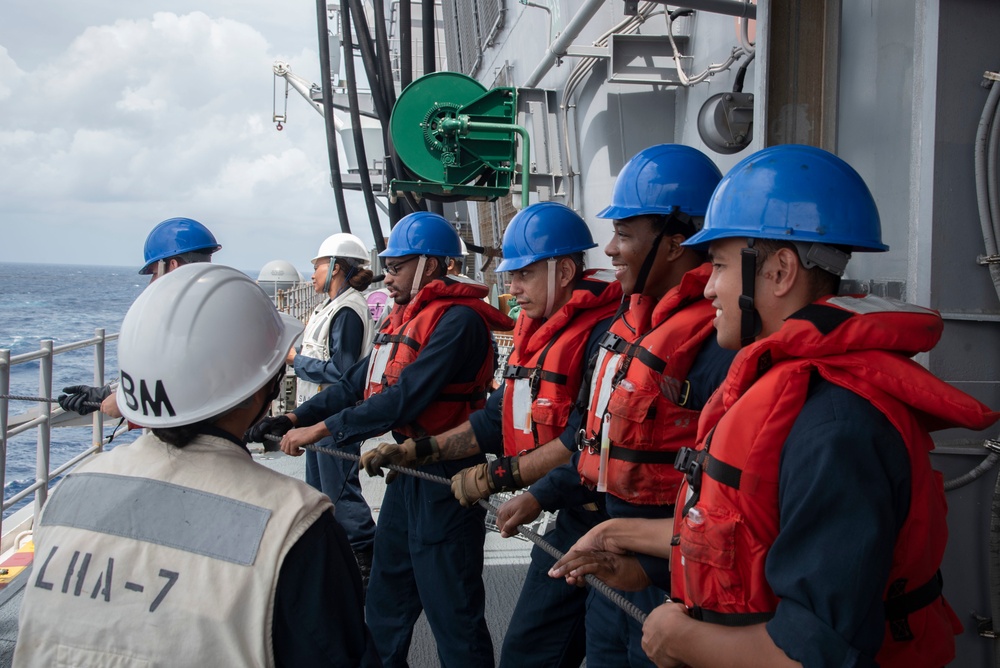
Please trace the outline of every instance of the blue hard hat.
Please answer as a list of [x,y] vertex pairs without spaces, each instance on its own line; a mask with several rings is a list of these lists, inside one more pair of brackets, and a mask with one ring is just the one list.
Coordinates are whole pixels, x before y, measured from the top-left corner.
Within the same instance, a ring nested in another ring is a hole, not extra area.
[[694,148],[677,144],[662,144],[647,148],[635,155],[621,170],[615,184],[611,205],[597,214],[599,218],[619,220],[641,215],[668,215],[676,211],[692,216],[704,216],[712,192],[723,176],[718,168],[705,154]]
[[880,220],[875,201],[861,176],[839,157],[816,147],[788,144],[766,148],[742,160],[723,178],[713,195],[702,230],[683,243],[688,246],[705,247],[713,240],[732,237],[744,237],[845,246],[854,251],[885,251],[889,248],[881,242]]
[[383,258],[400,257],[411,255],[423,255],[439,257],[457,257],[462,255],[459,235],[453,226],[441,215],[423,211],[419,211],[407,215],[400,219],[391,231],[386,249],[378,255]]
[[555,202],[541,202],[527,207],[514,216],[504,233],[502,245],[503,260],[497,267],[497,271],[514,271],[525,267],[539,260],[566,255],[597,247],[584,220],[569,207]]
[[139,274],[151,274],[153,267],[158,261],[168,259],[189,252],[213,253],[221,249],[214,236],[206,227],[197,221],[187,218],[171,218],[158,224],[147,236],[144,247],[144,264]]

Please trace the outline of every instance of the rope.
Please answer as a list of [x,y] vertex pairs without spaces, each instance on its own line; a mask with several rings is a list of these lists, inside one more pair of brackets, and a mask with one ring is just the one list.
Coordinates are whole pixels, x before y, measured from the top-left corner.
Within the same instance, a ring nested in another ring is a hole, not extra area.
[[[58,399],[47,397],[40,397],[6,394],[0,394],[0,399],[4,399],[20,401],[26,401],[52,403],[58,403]],[[100,408],[101,404],[100,402],[83,402],[84,407],[85,406]]]
[[[587,574],[585,578],[586,582],[631,617],[641,624],[645,622],[647,615],[638,607],[604,582],[592,574]],[[541,536],[532,530],[524,526],[518,526],[518,532],[558,561],[564,554],[550,544]],[[401,474],[408,475],[444,485],[451,485],[450,479],[432,474],[416,469],[389,464],[383,467]],[[342,451],[337,449],[313,445],[303,445],[304,449],[337,457],[355,462],[360,462],[361,457],[352,453]],[[483,508],[497,512],[498,507],[486,500],[481,499],[478,503]],[[273,441],[281,441],[280,437],[273,436],[268,434],[263,438]]]

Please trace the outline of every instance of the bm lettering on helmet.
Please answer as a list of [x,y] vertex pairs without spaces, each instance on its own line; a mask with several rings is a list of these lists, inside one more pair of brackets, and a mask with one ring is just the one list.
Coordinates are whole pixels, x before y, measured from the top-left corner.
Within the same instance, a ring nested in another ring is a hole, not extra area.
[[176,415],[161,379],[156,380],[153,393],[151,396],[145,379],[139,379],[139,395],[137,399],[135,392],[135,383],[131,376],[122,370],[121,374],[120,385],[125,398],[126,405],[132,410],[138,410],[141,406],[142,414],[149,416],[151,411],[154,416],[161,417],[165,408],[169,416],[173,417]]

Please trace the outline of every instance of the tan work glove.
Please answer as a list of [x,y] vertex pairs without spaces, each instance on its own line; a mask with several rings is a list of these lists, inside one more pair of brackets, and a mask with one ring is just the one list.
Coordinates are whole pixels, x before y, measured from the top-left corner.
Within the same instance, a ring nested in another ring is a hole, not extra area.
[[[440,452],[436,439],[432,436],[418,439],[408,439],[401,443],[387,442],[381,443],[371,450],[362,454],[360,464],[370,476],[383,476],[382,467],[390,465],[412,468],[439,460]],[[390,484],[395,478],[398,472],[390,470],[386,477],[386,482]]]
[[511,491],[520,489],[524,486],[519,473],[518,458],[514,457],[501,457],[494,461],[480,464],[464,469],[453,476],[451,480],[451,487],[453,494],[463,507],[471,507],[481,500],[489,497],[492,493],[502,491]]

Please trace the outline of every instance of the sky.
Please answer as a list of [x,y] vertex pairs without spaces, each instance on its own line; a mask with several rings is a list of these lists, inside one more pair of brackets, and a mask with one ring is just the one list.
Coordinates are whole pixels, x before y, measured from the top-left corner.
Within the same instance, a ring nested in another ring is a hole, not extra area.
[[[144,237],[159,221],[180,215],[196,219],[212,230],[222,247],[214,261],[252,271],[272,260],[288,260],[305,273],[322,239],[341,230],[331,183],[322,117],[293,90],[288,97],[285,129],[277,131],[272,119],[275,104],[273,62],[288,61],[293,72],[312,82],[320,82],[315,2],[249,0],[90,0],[86,2],[6,0],[0,6],[0,262],[141,266]],[[351,229],[371,248],[372,237],[361,193],[346,192]],[[284,111],[284,83],[278,80],[278,112]]]

